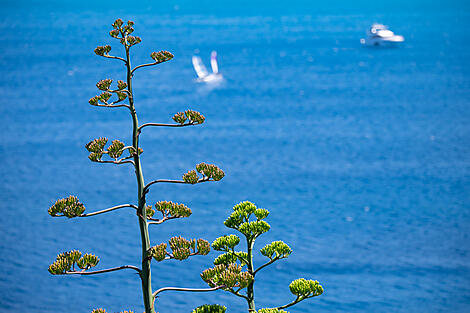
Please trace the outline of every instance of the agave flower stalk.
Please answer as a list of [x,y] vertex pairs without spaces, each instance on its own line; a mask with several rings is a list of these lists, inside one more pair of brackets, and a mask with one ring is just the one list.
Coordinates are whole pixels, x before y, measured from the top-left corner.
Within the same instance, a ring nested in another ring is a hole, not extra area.
[[[238,204],[233,207],[233,211],[225,221],[224,225],[241,233],[246,241],[247,251],[235,251],[236,246],[240,243],[241,239],[236,235],[232,234],[223,236],[216,239],[211,245],[214,250],[224,252],[214,260],[215,267],[204,271],[200,276],[210,287],[224,286],[222,289],[246,300],[249,313],[256,313],[254,287],[256,279],[256,274],[261,270],[279,260],[287,258],[292,252],[291,248],[282,241],[275,241],[268,244],[260,250],[260,253],[267,258],[267,262],[256,268],[253,260],[255,240],[260,236],[270,230],[270,225],[264,220],[269,214],[268,210],[256,207],[253,203],[246,201]],[[303,300],[319,296],[323,293],[323,288],[317,281],[300,278],[293,281],[289,286],[291,293],[295,296],[294,300],[289,303],[273,308],[266,308],[258,310],[258,313],[266,313],[287,312],[282,310],[292,306]],[[237,267],[233,278],[228,277],[225,272]],[[242,289],[246,289],[245,293],[241,293]],[[241,270],[246,266],[246,271]]]
[[[124,48],[125,57],[110,55],[111,45],[98,46],[94,51],[98,56],[121,61],[125,65],[126,81],[118,80],[115,89],[112,88],[113,80],[109,78],[104,79],[95,84],[101,93],[91,98],[89,104],[96,107],[115,108],[121,108],[129,111],[132,119],[132,142],[129,146],[118,140],[113,140],[107,148],[108,138],[102,137],[92,140],[85,147],[88,151],[90,161],[98,163],[107,163],[119,165],[128,164],[134,166],[137,184],[136,204],[123,204],[85,214],[85,207],[76,196],[71,196],[57,200],[49,209],[49,214],[54,217],[62,216],[67,218],[88,217],[106,213],[125,208],[129,208],[136,213],[139,225],[142,249],[140,266],[126,265],[99,270],[89,271],[99,263],[100,259],[92,254],[83,254],[77,250],[61,253],[49,267],[49,273],[56,275],[92,275],[130,269],[137,272],[141,280],[143,300],[146,313],[155,313],[155,300],[158,294],[166,290],[196,292],[202,292],[216,290],[224,287],[223,285],[207,288],[191,288],[169,287],[161,288],[154,292],[151,283],[151,263],[152,259],[158,262],[171,259],[184,260],[191,256],[208,254],[210,250],[210,244],[203,239],[187,239],[180,237],[171,238],[168,245],[171,251],[167,251],[167,244],[163,243],[152,246],[149,233],[149,225],[157,225],[172,219],[189,217],[192,211],[183,204],[174,203],[170,201],[160,201],[155,204],[155,211],[151,206],[147,205],[146,196],[152,186],[159,183],[196,184],[205,182],[221,180],[225,175],[223,171],[215,165],[203,163],[198,164],[195,170],[191,170],[179,179],[158,179],[145,184],[140,155],[143,151],[139,144],[139,138],[144,128],[151,127],[184,127],[204,124],[205,118],[201,113],[191,110],[176,113],[173,117],[174,123],[148,123],[140,125],[134,100],[133,77],[138,69],[153,66],[169,61],[174,57],[169,51],[152,52],[150,55],[152,62],[132,67],[131,58],[131,47],[140,43],[142,38],[130,34],[134,31],[132,20],[125,23],[118,18],[112,25],[110,36],[118,40]],[[153,217],[157,210],[162,214],[161,218]],[[107,312],[102,308],[93,310],[95,312]]]

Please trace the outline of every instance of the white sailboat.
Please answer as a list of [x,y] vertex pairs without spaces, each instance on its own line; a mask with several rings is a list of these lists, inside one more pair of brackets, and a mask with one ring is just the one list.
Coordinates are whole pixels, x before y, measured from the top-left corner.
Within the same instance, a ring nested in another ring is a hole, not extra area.
[[193,66],[195,70],[198,77],[196,81],[200,82],[204,82],[208,83],[222,80],[223,78],[222,74],[219,73],[217,58],[217,51],[212,51],[211,55],[211,59],[210,61],[211,65],[212,73],[209,73],[206,68],[199,56],[193,56],[192,59]]

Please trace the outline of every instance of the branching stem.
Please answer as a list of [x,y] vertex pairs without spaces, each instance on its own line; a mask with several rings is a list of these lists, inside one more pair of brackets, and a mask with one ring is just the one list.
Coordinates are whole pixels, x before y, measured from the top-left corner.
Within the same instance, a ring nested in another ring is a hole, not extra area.
[[127,61],[123,58],[115,56],[109,55],[103,54],[105,55],[101,55],[101,56],[112,59],[117,59],[123,61],[126,65],[127,63]]
[[132,269],[138,272],[140,276],[141,272],[141,270],[137,267],[130,265],[125,265],[123,266],[117,267],[101,270],[94,271],[88,272],[84,270],[80,271],[69,271],[65,272],[65,274],[70,275],[76,274],[77,275],[91,275],[104,273],[116,271],[126,269]]
[[256,275],[256,273],[265,267],[268,266],[278,260],[282,258],[276,257],[272,259],[268,262],[264,264],[257,269],[253,272],[253,275]]
[[[184,181],[177,180],[159,179],[157,180],[151,181],[151,182],[147,184],[144,188],[144,193],[145,195],[148,191],[150,186],[157,183],[167,183],[186,184],[191,184]],[[205,182],[210,181],[210,179],[206,177],[205,178],[199,179],[200,180],[196,183],[201,183]]]
[[143,128],[146,127],[152,126],[155,127],[182,127],[195,125],[199,125],[192,122],[191,123],[181,124],[174,124],[156,123],[149,123],[143,124],[138,128],[139,134]]
[[130,72],[132,78],[134,72],[138,69],[144,67],[157,65],[164,62],[168,61],[170,60],[165,60],[163,61],[158,61],[151,63],[144,64],[137,66]]
[[136,210],[138,209],[138,207],[132,204],[122,204],[124,205],[120,205],[109,208],[102,210],[86,214],[83,214],[78,217],[88,217],[105,213],[119,209],[128,207],[132,208]]
[[189,288],[171,287],[167,287],[161,288],[155,291],[152,295],[155,301],[155,299],[159,293],[160,293],[164,291],[176,291],[195,292],[206,292],[213,291],[227,287],[224,285],[220,285],[222,286],[218,286],[210,288]]

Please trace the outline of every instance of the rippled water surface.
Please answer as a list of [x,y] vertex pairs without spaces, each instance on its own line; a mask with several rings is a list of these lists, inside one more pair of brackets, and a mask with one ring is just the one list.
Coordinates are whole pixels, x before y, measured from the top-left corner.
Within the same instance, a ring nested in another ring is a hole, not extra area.
[[[136,181],[131,167],[89,163],[84,144],[100,135],[130,143],[130,120],[127,111],[92,108],[86,101],[96,94],[95,82],[104,78],[125,79],[121,62],[94,56],[94,47],[112,42],[116,55],[123,51],[107,34],[114,18],[133,19],[142,43],[134,48],[133,64],[148,62],[150,51],[166,49],[176,54],[173,61],[136,72],[134,89],[140,122],[170,122],[172,114],[191,107],[207,116],[204,126],[179,129],[145,129],[141,137],[143,170],[147,181],[157,178],[175,179],[201,161],[214,163],[225,169],[226,177],[216,184],[154,186],[148,201],[170,200],[187,204],[194,212],[189,219],[174,220],[151,228],[152,244],[160,243],[175,235],[209,239],[231,232],[222,224],[234,204],[246,199],[270,210],[271,231],[259,239],[258,248],[270,241],[282,239],[294,249],[292,256],[260,272],[256,286],[258,307],[282,305],[292,300],[287,284],[299,277],[318,279],[326,289],[323,295],[290,308],[290,312],[470,312],[470,32],[470,8],[464,1],[376,3],[360,2],[319,4],[312,1],[196,3],[184,0],[172,5],[144,1],[132,7],[120,0],[111,8],[101,2],[84,1],[66,6],[60,2],[1,2],[0,7],[1,44],[0,73],[1,171],[0,312],[88,312],[97,307],[106,307],[109,313],[126,309],[143,312],[139,279],[131,270],[89,277],[54,277],[46,271],[58,252],[75,249],[100,255],[100,268],[139,263],[140,241],[136,215],[126,209],[86,219],[69,220],[49,217],[46,210],[58,198],[76,194],[90,211],[136,201]],[[198,275],[217,254],[181,261],[168,261],[153,265],[153,286],[205,287]],[[227,305],[231,313],[244,311],[244,302],[221,291],[203,294],[161,293],[158,312],[190,312],[197,304],[216,303]],[[358,41],[372,22],[383,22],[407,41],[396,49],[363,48]],[[190,58],[197,49],[208,66],[210,50],[217,50],[224,83],[214,86],[196,84]]]

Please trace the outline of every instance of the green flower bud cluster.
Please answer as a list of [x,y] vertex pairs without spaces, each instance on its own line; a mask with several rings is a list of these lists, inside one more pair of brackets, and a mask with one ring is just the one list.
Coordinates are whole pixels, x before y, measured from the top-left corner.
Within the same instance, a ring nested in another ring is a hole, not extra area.
[[[112,25],[114,29],[109,32],[110,36],[118,39],[123,38],[130,34],[134,31],[133,27],[134,23],[133,21],[128,21],[126,26],[124,23],[121,19],[117,19]],[[120,40],[122,41],[120,42],[124,44],[124,40]],[[123,37],[119,37],[119,34],[123,35],[121,36]]]
[[167,250],[166,252],[166,247],[167,247],[166,243],[161,243],[161,244],[154,246],[149,249],[147,253],[150,258],[154,258],[157,262],[163,261],[168,254]]
[[186,114],[185,116],[184,112],[179,112],[175,114],[172,119],[177,123],[181,124],[182,125],[184,124],[187,119]]
[[204,123],[205,119],[205,117],[200,113],[196,111],[191,110],[187,110],[184,112],[190,123],[195,124],[200,124]]
[[[135,149],[133,147],[129,147],[128,150],[130,155],[134,155],[135,153]],[[139,156],[142,152],[143,154],[143,149],[139,147],[138,150],[138,151]]]
[[[111,158],[116,159],[120,157],[124,151],[124,143],[118,140],[113,140],[111,144],[105,152],[104,148],[109,140],[105,137],[101,137],[91,141],[84,146],[90,152],[89,159],[92,161],[97,162],[101,160],[103,154],[108,154]],[[133,148],[129,148],[129,152],[133,151]],[[139,151],[141,150],[139,147]]]
[[155,209],[154,211],[151,205],[147,205],[146,208],[146,214],[148,218],[154,217],[153,216],[155,213]]
[[183,181],[186,183],[192,184],[196,184],[197,183],[199,179],[195,170],[190,170],[192,171],[189,171],[183,175]]
[[[215,181],[221,180],[226,174],[217,166],[212,164],[201,163],[196,165],[196,170],[204,176],[201,179],[206,181],[211,179]],[[185,183],[194,184],[198,183],[200,179],[199,178],[195,170],[192,170],[187,172],[187,173],[183,175],[183,180]]]
[[[99,309],[95,309],[91,312],[94,313],[106,313],[108,312],[104,309],[100,308]],[[119,313],[135,313],[132,311],[122,311]]]
[[81,252],[77,250],[72,250],[72,251],[60,253],[57,257],[55,262],[50,265],[48,269],[51,274],[56,275],[65,274],[74,266],[75,262],[79,268],[83,269],[87,269],[95,266],[99,263],[99,258],[91,254],[86,254],[82,256]]
[[205,304],[194,309],[191,313],[224,313],[226,312],[226,308],[227,307],[216,304],[212,304],[212,305]]
[[123,90],[127,87],[127,83],[121,80],[118,80],[117,84],[118,90]]
[[128,36],[124,38],[123,38],[120,40],[121,44],[126,44],[126,38],[127,40],[127,45],[130,47],[134,45],[138,44],[142,41],[140,37],[136,36]]
[[94,50],[95,54],[100,55],[98,56],[103,56],[108,54],[111,50],[111,46],[110,45],[106,45],[104,46],[99,46]]
[[122,154],[123,153],[124,143],[118,140],[113,140],[111,144],[108,148],[107,150],[110,157],[115,159],[119,158]]
[[169,245],[172,251],[173,257],[178,260],[183,260],[188,258],[192,254],[207,255],[210,251],[210,243],[203,239],[194,240],[196,239],[188,240],[180,236],[177,237],[172,237],[169,241]]
[[119,30],[115,29],[114,29],[109,32],[109,33],[111,37],[115,38],[119,38],[119,32],[120,34]]
[[112,83],[112,79],[103,79],[105,80],[100,80],[96,85],[99,90],[106,91],[108,90]]
[[171,258],[179,260],[183,260],[187,259],[190,255],[207,255],[210,251],[210,243],[203,239],[197,239],[188,240],[180,236],[177,237],[173,237],[169,240],[169,244],[172,254],[169,254],[166,249],[167,245],[163,243],[150,248],[147,253],[149,257],[153,258],[159,262],[164,260],[167,255]]
[[[244,201],[234,206],[232,214],[228,217],[224,223],[225,226],[231,228],[238,230],[248,238],[256,238],[270,229],[270,225],[261,219],[268,217],[269,211],[262,209],[257,208],[254,204],[248,201]],[[256,217],[256,221],[249,221],[252,214]]]
[[200,113],[196,111],[191,110],[187,110],[184,112],[179,112],[173,116],[173,120],[178,123],[182,125],[188,120],[189,123],[195,125],[201,124],[205,122],[205,117]]
[[227,235],[217,238],[212,244],[212,248],[217,251],[226,251],[233,250],[235,246],[239,245],[240,239],[238,236],[231,234],[233,235]]
[[267,257],[272,260],[274,258],[282,259],[283,258],[287,258],[292,252],[292,251],[288,245],[281,241],[275,241],[267,245],[260,250],[261,254]]
[[[103,79],[105,80],[100,80],[96,85],[99,90],[106,91],[99,95],[92,97],[89,101],[90,104],[96,106],[101,102],[106,105],[108,105],[108,100],[112,97],[111,93],[107,92],[112,84],[112,80],[110,79]],[[118,97],[118,101],[113,102],[115,103],[120,102],[126,99],[128,95],[124,92],[114,91],[112,92],[115,92]],[[127,84],[121,80],[119,80],[117,84],[118,88],[118,90],[124,90],[127,86]]]
[[103,150],[108,140],[108,139],[104,137],[100,137],[100,138],[95,139],[86,144],[85,147],[90,153],[89,158],[92,161],[96,161],[94,162],[101,160],[101,158],[104,152]]
[[320,286],[318,281],[311,280],[307,280],[303,278],[293,280],[289,286],[289,288],[292,294],[302,299],[307,298],[318,296],[322,294],[324,290],[322,286],[321,285]]
[[161,212],[164,217],[175,217],[173,218],[189,217],[192,213],[192,211],[186,206],[184,204],[174,203],[170,201],[160,201],[155,204],[155,209],[160,212]]
[[57,200],[54,205],[53,205],[48,209],[48,213],[52,216],[56,217],[57,216],[65,216],[69,218],[80,216],[85,210],[84,204],[80,203],[77,197],[71,195],[69,197]]
[[264,221],[252,221],[250,222],[246,222],[240,225],[240,226],[238,230],[247,237],[255,238],[266,232],[270,230],[270,225]]
[[116,102],[120,102],[126,99],[127,98],[127,94],[123,92],[116,92],[117,97],[118,95],[118,101]]
[[65,272],[70,270],[72,268],[73,264],[79,260],[81,256],[81,252],[77,250],[72,250],[72,251],[60,253],[56,258],[56,261],[50,265],[48,269],[51,274],[56,275],[65,274]]
[[108,104],[108,100],[110,99],[112,95],[108,92],[104,92],[99,95],[92,97],[89,101],[90,104],[96,106],[101,102],[106,105]]
[[119,30],[122,26],[125,23],[122,21],[123,20],[119,18],[115,20],[112,25],[113,27],[114,28]]
[[256,312],[259,313],[290,313],[284,310],[281,310],[274,308],[262,308],[264,309],[260,309]]
[[159,52],[152,52],[150,56],[151,58],[155,60],[155,62],[160,63],[171,60],[174,56],[173,54],[167,51],[161,51]]
[[248,260],[248,254],[245,252],[227,252],[223,254],[218,256],[214,261],[214,265],[221,265],[219,264],[227,265],[233,263],[240,262],[240,266],[242,266],[242,267],[246,265],[246,260]]
[[96,256],[92,254],[84,254],[77,262],[78,267],[82,269],[88,269],[97,265],[99,261],[99,258]]
[[233,263],[228,265],[217,265],[213,268],[205,269],[201,274],[201,278],[211,287],[221,286],[224,285],[228,288],[238,287],[241,288],[246,288],[253,280],[253,276],[247,272],[242,272],[242,267],[238,265]]
[[211,178],[215,181],[218,181],[222,179],[225,175],[225,173],[218,167],[212,164],[201,163],[196,165],[196,170],[203,175],[203,177]]

